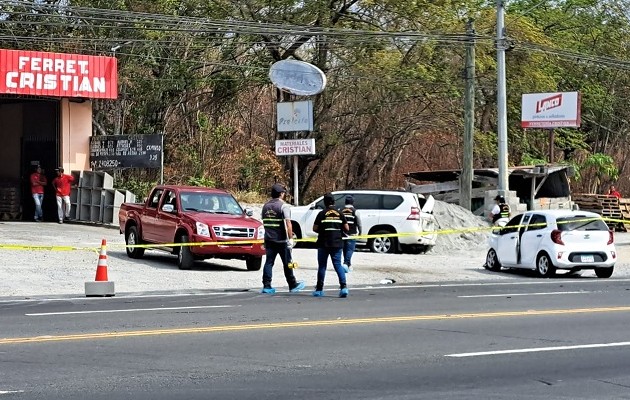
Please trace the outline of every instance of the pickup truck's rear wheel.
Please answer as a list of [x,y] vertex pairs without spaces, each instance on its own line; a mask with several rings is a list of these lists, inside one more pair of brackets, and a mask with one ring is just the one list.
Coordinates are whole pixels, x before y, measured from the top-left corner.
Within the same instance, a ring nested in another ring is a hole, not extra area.
[[136,226],[131,226],[127,228],[125,237],[126,245],[127,245],[126,250],[128,257],[135,259],[141,258],[144,254],[146,248],[138,247],[128,247],[131,246],[138,245],[142,244],[142,240],[141,240]]
[[251,257],[246,259],[246,264],[248,272],[249,271],[259,271],[262,265],[262,257]]
[[[194,262],[194,257],[190,250],[190,246],[179,246],[177,254],[177,264],[180,270],[188,270],[192,269]],[[189,239],[188,235],[182,235],[180,238],[179,243],[188,243]]]

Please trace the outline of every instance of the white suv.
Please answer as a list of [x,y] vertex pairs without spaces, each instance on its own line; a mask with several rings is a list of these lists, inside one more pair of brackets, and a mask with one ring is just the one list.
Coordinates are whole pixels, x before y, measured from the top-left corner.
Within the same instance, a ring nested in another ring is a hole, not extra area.
[[[335,207],[339,209],[345,205],[345,199],[347,195],[352,195],[354,199],[354,205],[361,221],[362,229],[362,235],[396,234],[400,236],[385,236],[366,239],[358,239],[357,244],[367,244],[372,252],[383,253],[392,253],[400,250],[412,253],[419,253],[428,250],[435,244],[436,238],[435,229],[436,225],[435,218],[432,213],[435,201],[432,196],[425,198],[412,192],[377,190],[347,190],[331,192],[335,199]],[[316,216],[324,208],[323,196],[308,205],[292,207],[291,212],[294,233],[297,238],[314,238],[318,236],[312,229]]]

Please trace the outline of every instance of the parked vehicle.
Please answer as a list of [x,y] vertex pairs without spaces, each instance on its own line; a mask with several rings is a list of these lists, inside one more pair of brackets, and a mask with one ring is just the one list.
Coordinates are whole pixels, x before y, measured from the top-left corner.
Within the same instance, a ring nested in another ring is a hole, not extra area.
[[559,268],[573,272],[582,270],[593,269],[599,278],[608,278],[612,275],[617,258],[614,242],[614,235],[600,215],[592,212],[565,210],[538,210],[524,213],[513,217],[505,226],[494,230],[489,238],[490,249],[487,254],[485,268],[496,272],[503,268],[522,268],[535,270],[540,277],[552,277]]
[[[153,248],[169,251],[177,256],[177,264],[180,269],[191,269],[195,260],[211,258],[234,259],[244,259],[248,270],[255,271],[260,269],[265,251],[262,243],[251,243],[251,241],[264,239],[264,228],[261,222],[252,217],[252,210],[243,210],[235,198],[230,194],[222,190],[196,187],[169,185],[160,185],[153,189],[145,203],[122,203],[119,213],[120,232],[124,234],[127,245],[148,244]],[[132,258],[141,258],[145,251],[144,247],[127,247],[127,255]],[[177,246],[176,243],[193,243],[187,246]],[[237,243],[241,241],[250,241],[245,243]]]
[[[340,208],[344,207],[346,195],[354,196],[354,206],[360,218],[362,226],[362,235],[382,235],[398,234],[398,236],[381,236],[367,239],[357,239],[357,245],[367,245],[372,252],[381,253],[392,253],[400,250],[412,253],[418,253],[429,250],[435,243],[437,235],[434,233],[436,226],[435,218],[433,214],[434,200],[432,195],[425,199],[420,195],[411,192],[379,190],[346,190],[332,192],[335,199],[335,207]],[[291,214],[294,234],[298,238],[314,238],[318,236],[312,229],[316,216],[324,207],[322,196],[308,205],[292,207]]]

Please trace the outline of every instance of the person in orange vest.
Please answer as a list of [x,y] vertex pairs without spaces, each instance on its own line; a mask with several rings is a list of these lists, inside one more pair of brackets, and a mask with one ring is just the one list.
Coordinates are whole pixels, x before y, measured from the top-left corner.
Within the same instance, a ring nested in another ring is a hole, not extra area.
[[55,169],[57,176],[52,182],[54,188],[56,193],[57,206],[58,210],[58,224],[68,220],[70,215],[70,199],[71,185],[74,181],[74,177],[71,175],[64,174],[64,167],[59,167]]
[[44,197],[44,188],[47,184],[47,180],[40,166],[41,165],[37,165],[34,172],[30,175],[30,179],[31,191],[35,206],[34,221],[39,222],[43,220],[42,204]]
[[617,191],[615,186],[613,185],[611,185],[607,194],[610,196],[614,196],[615,197],[620,198],[622,197],[621,193]]

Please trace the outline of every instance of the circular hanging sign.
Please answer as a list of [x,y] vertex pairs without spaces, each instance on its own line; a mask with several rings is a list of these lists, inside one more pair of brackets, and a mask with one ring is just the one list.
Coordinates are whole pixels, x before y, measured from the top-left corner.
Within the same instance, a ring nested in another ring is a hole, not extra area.
[[292,94],[306,96],[315,95],[321,93],[324,89],[326,85],[326,76],[318,67],[306,62],[295,60],[282,60],[273,64],[270,69],[269,76],[272,83],[278,88]]

